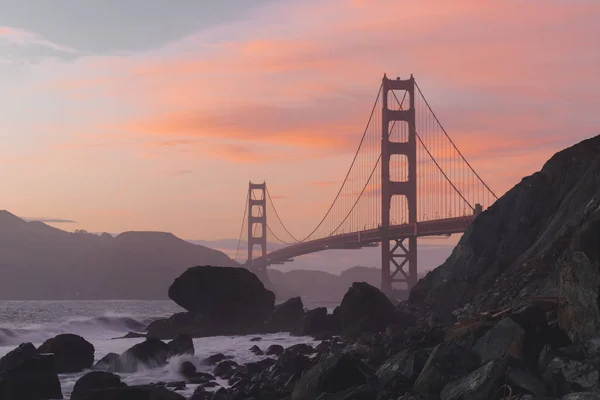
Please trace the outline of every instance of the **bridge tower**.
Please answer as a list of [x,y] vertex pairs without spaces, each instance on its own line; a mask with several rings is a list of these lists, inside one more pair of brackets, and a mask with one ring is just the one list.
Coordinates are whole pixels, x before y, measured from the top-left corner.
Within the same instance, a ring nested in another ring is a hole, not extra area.
[[261,255],[264,259],[267,253],[267,228],[266,205],[266,183],[256,184],[249,181],[248,200],[248,219],[247,223],[248,229],[248,253],[247,264],[252,271],[265,283],[264,277],[266,277],[266,265],[258,265],[254,263],[254,245],[260,246],[261,251]]
[[[385,74],[382,83],[382,130],[381,153],[381,198],[382,222],[381,226],[382,234],[382,271],[381,290],[388,295],[392,290],[392,283],[397,282],[406,283],[409,291],[417,282],[417,151],[415,113],[415,81],[412,75],[408,80],[389,80]],[[414,235],[408,238],[398,239],[391,238],[389,233],[390,221],[390,211],[392,198],[399,195],[405,196],[408,207],[408,223],[414,226]],[[401,182],[392,181],[390,177],[390,164],[392,155],[400,155],[406,158],[408,169],[408,180]],[[405,91],[409,97],[409,109],[395,110],[388,108],[388,97],[390,91]],[[395,121],[408,124],[408,137],[406,142],[390,141],[390,123]],[[392,239],[395,243],[392,248],[390,244]]]

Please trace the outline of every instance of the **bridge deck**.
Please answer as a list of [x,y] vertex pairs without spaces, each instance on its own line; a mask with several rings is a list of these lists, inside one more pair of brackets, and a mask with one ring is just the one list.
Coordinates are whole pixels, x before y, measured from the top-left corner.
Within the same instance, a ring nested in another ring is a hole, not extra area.
[[[295,257],[307,254],[333,249],[358,249],[369,245],[375,243],[381,242],[382,237],[380,229],[371,229],[363,231],[337,235],[321,239],[299,243],[282,248],[269,253],[264,257],[258,257],[254,259],[254,266],[261,266],[282,263]],[[390,226],[389,238],[396,239],[415,236],[419,237],[451,234],[464,232],[475,217],[471,215],[468,216],[420,222],[416,224],[408,224],[394,225]]]

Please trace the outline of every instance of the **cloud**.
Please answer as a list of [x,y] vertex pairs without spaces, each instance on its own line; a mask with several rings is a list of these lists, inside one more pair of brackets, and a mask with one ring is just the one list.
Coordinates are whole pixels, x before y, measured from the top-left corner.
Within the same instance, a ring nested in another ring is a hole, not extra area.
[[28,31],[5,26],[0,26],[0,39],[13,44],[24,46],[28,46],[35,45],[49,48],[55,51],[67,53],[74,53],[77,51],[70,47],[57,44],[44,38],[33,32]]
[[30,222],[34,221],[48,223],[76,223],[77,221],[67,219],[51,218],[39,217],[41,218],[27,217],[22,217],[20,218],[24,220]]

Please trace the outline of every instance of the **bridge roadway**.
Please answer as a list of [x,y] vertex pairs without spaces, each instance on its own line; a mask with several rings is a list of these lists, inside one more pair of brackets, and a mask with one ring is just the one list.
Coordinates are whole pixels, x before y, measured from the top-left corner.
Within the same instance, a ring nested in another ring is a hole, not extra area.
[[[359,249],[364,247],[368,247],[373,244],[381,242],[381,228],[337,235],[325,238],[300,243],[288,246],[271,252],[264,257],[258,257],[254,259],[253,268],[262,267],[274,264],[282,264],[298,256],[333,249]],[[413,224],[392,225],[389,229],[389,237],[392,239],[398,239],[416,236],[418,237],[446,235],[464,232],[476,216],[469,215],[467,216],[420,222]]]

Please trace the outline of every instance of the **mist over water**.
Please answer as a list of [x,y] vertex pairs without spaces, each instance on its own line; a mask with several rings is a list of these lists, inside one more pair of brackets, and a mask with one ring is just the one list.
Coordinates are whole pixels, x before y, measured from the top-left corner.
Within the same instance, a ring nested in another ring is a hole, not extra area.
[[[129,339],[114,339],[132,331],[142,332],[146,325],[154,319],[165,317],[184,310],[171,301],[105,300],[107,301],[0,301],[0,358],[23,342],[31,342],[37,347],[46,340],[62,333],[73,333],[83,337],[95,346],[95,362],[111,352],[120,354],[135,344],[144,340],[143,338]],[[167,365],[160,368],[141,370],[131,374],[120,374],[124,382],[131,385],[185,380],[178,372],[180,364],[184,361],[191,361],[199,371],[212,372],[212,367],[201,364],[202,360],[215,353],[222,353],[233,358],[238,363],[257,361],[263,358],[254,354],[248,350],[255,344],[264,349],[270,345],[276,343],[286,347],[299,343],[315,343],[312,339],[304,337],[292,337],[286,333],[261,335],[263,339],[257,343],[249,340],[258,335],[244,336],[222,336],[194,339],[195,356],[188,355],[172,357]],[[88,371],[74,374],[59,374],[64,397],[68,399],[76,381]],[[179,392],[185,396],[191,395],[196,385],[188,385],[186,390]],[[333,304],[310,304],[324,306],[332,310]],[[226,385],[226,381],[216,380],[219,384]]]

